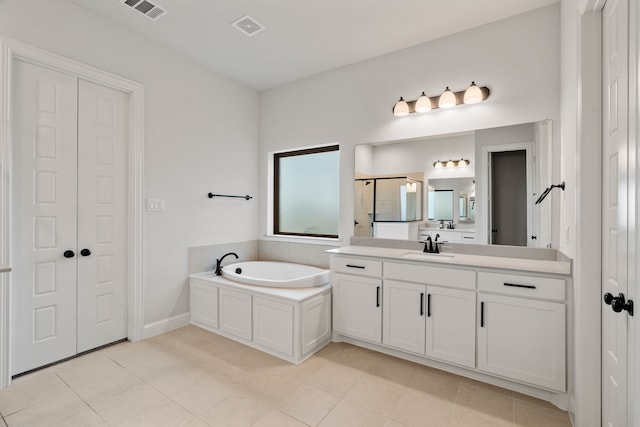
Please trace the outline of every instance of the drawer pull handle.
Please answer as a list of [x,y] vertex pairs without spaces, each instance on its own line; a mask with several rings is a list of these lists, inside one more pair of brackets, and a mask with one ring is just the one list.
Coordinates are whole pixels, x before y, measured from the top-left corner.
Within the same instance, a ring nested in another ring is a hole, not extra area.
[[420,316],[424,316],[424,293],[421,293],[420,296]]
[[480,322],[480,326],[483,327],[484,327],[484,302],[481,302]]
[[363,266],[347,264],[346,267],[350,268],[365,269],[365,266]]
[[431,294],[427,294],[427,317],[431,317]]
[[377,286],[376,289],[376,307],[380,307],[380,286]]
[[536,286],[534,285],[524,285],[520,284],[504,283],[504,286],[521,288],[532,289],[536,289]]

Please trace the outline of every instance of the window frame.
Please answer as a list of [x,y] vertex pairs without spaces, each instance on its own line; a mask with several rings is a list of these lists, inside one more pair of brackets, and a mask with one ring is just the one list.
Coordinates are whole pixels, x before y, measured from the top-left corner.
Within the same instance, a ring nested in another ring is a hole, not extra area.
[[[285,232],[280,230],[279,216],[280,202],[280,193],[279,189],[280,179],[280,159],[284,158],[323,153],[336,151],[340,152],[339,144],[333,144],[331,145],[323,146],[294,150],[273,153],[273,207],[272,211],[273,217],[273,228],[272,232],[274,236],[290,236],[318,238],[339,239],[339,234],[325,234],[307,233]],[[338,227],[339,225],[339,214],[338,216]],[[338,191],[338,198],[340,196]]]

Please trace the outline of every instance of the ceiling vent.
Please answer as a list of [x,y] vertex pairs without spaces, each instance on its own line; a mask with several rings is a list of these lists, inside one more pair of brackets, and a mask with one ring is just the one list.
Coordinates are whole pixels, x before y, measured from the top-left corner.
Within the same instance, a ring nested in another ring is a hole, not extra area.
[[168,13],[166,9],[146,0],[120,0],[121,3],[141,13],[153,21],[157,21]]
[[251,17],[249,15],[245,15],[232,23],[233,28],[234,27],[246,35],[250,37],[255,35],[265,30],[266,28],[260,24]]

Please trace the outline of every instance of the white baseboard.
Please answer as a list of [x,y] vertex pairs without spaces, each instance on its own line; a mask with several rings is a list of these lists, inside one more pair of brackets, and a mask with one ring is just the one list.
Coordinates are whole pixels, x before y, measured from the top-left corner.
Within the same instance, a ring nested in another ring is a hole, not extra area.
[[190,312],[184,313],[144,325],[142,338],[147,339],[179,328],[190,324]]

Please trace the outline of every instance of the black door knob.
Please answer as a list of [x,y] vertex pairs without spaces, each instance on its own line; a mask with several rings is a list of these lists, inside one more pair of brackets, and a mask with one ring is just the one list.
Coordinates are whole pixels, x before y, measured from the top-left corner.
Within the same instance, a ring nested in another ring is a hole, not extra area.
[[625,303],[624,299],[621,300],[619,297],[615,297],[617,298],[614,298],[611,304],[612,310],[617,313],[619,313],[624,309]]
[[65,258],[73,258],[75,255],[74,251],[70,250],[68,250],[64,252],[63,255]]
[[86,249],[82,249],[80,253],[81,255],[81,256],[85,257],[91,255],[91,251],[90,250],[85,248]]
[[608,292],[604,294],[603,298],[604,302],[608,305],[611,305],[614,298],[614,296],[610,293]]
[[634,304],[632,300],[626,300],[624,294],[620,293],[615,297],[610,293],[604,293],[603,299],[606,304],[611,305],[613,312],[619,313],[626,310],[630,316],[634,316]]

